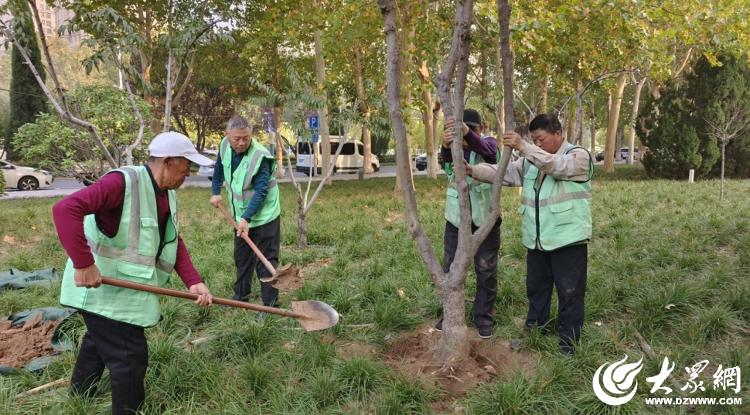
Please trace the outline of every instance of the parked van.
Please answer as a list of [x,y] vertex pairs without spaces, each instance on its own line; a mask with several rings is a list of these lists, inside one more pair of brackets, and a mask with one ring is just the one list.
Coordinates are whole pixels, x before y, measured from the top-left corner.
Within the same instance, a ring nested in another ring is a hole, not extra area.
[[[346,171],[355,172],[363,167],[364,159],[364,144],[359,140],[342,140],[340,136],[330,136],[330,148],[331,160],[336,153],[339,144],[343,142],[343,147],[335,161],[334,172],[339,172]],[[297,144],[297,153],[296,170],[303,173],[309,174],[311,168],[316,167],[312,174],[321,174],[322,159],[321,152],[321,140],[314,144],[306,141],[299,141]],[[373,154],[371,157],[371,163],[374,171],[379,171],[380,167],[380,163],[377,157]],[[318,156],[316,161],[314,154]]]

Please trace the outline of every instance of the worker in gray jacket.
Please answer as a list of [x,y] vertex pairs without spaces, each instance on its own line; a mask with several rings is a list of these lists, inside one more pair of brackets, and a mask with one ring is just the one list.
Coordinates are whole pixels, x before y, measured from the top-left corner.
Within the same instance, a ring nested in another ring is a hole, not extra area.
[[[553,286],[557,288],[559,308],[558,317],[558,329],[561,351],[566,354],[572,354],[579,338],[584,316],[584,299],[587,275],[587,244],[592,235],[591,194],[591,178],[593,174],[593,164],[590,154],[584,148],[570,144],[563,139],[561,123],[553,114],[540,114],[531,121],[529,129],[534,144],[524,141],[519,134],[512,132],[503,134],[503,144],[521,152],[522,157],[510,164],[504,176],[504,186],[523,186],[520,210],[522,217],[522,241],[527,250],[527,275],[526,282],[529,305],[525,326],[526,330],[536,327],[546,330],[549,321],[551,297]],[[480,181],[491,182],[497,173],[497,164],[482,163],[475,165],[467,165],[467,174]]]

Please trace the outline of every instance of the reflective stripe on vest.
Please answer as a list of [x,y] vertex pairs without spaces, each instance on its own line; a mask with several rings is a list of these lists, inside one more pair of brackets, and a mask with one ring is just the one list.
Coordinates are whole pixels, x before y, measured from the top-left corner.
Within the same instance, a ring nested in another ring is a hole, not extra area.
[[[125,179],[125,190],[118,232],[111,237],[102,233],[98,227],[94,215],[87,215],[84,219],[84,233],[98,267],[103,275],[155,286],[163,286],[167,283],[177,257],[178,236],[177,207],[174,190],[167,191],[170,213],[167,221],[165,236],[169,242],[164,242],[159,231],[155,189],[146,167],[138,166],[118,169]],[[74,282],[75,269],[69,259],[62,277],[60,296],[61,304],[86,311],[119,321],[143,327],[153,326],[158,323],[160,316],[159,298],[155,294],[105,285],[89,289],[76,286]]]
[[[471,211],[472,222],[477,226],[481,226],[485,221],[490,209],[492,192],[492,184],[484,183],[478,181],[468,176],[467,178],[469,202]],[[446,170],[450,181],[446,192],[445,219],[458,228],[460,224],[460,208],[458,200],[458,190],[455,181],[455,175],[450,165],[446,163]],[[469,164],[473,165],[484,162],[482,156],[472,151],[469,157]]]
[[[123,249],[105,245],[100,243],[98,244],[87,237],[88,244],[93,254],[115,260],[122,260],[142,265],[154,265],[154,258],[149,256],[139,254],[138,249],[140,237],[140,226],[133,225],[139,222],[141,217],[140,210],[140,194],[138,186],[131,186],[130,228],[128,233],[127,248]],[[175,264],[160,258],[156,262],[156,267],[167,273],[171,273]],[[127,167],[123,167],[118,169],[129,176],[132,183],[137,183],[137,173],[134,169]]]
[[[545,175],[534,165],[525,161],[523,171],[523,192],[519,209],[522,214],[522,242],[526,248],[552,251],[573,244],[590,240],[592,233],[591,206],[592,195],[590,180],[593,174],[593,164],[589,156],[589,170],[588,179],[584,182],[579,182],[564,180],[559,180],[549,175]],[[566,154],[579,147],[568,144],[564,149]]]
[[267,193],[262,205],[258,209],[250,220],[249,224],[251,228],[263,225],[275,219],[280,214],[279,191],[278,185],[275,175],[275,161],[267,150],[254,139],[247,151],[242,157],[236,169],[232,172],[232,157],[236,156],[230,146],[228,139],[224,138],[220,146],[223,152],[221,156],[221,168],[223,169],[226,182],[226,186],[232,211],[236,221],[240,220],[255,194],[253,183],[253,178],[257,175],[263,160],[268,160],[270,169]]
[[[577,192],[565,193],[556,195],[543,199],[539,199],[539,206],[540,208],[555,204],[560,203],[571,200],[582,199],[591,199],[593,194],[589,191],[579,191]],[[531,207],[535,207],[535,203],[533,199],[522,197],[521,203],[527,206]]]

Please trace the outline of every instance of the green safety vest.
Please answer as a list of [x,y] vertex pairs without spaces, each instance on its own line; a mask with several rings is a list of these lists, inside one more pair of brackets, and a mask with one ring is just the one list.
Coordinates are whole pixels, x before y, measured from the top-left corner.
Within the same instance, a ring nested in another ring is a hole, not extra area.
[[[469,188],[469,193],[472,221],[476,226],[480,226],[485,222],[486,218],[490,211],[492,194],[492,184],[480,182],[470,177],[466,178]],[[449,180],[449,184],[446,192],[445,219],[456,227],[460,227],[460,218],[459,195],[451,163],[445,163],[445,170]],[[469,164],[474,165],[484,162],[484,159],[478,154],[472,151],[469,157]]]
[[[522,200],[519,210],[522,216],[522,242],[527,248],[551,251],[569,245],[590,240],[592,235],[591,190],[591,179],[593,175],[593,162],[589,154],[589,172],[588,179],[584,182],[577,182],[565,180],[559,180],[546,174],[539,180],[540,170],[535,166],[524,159]],[[566,154],[579,147],[568,143],[563,154]]]
[[[112,239],[101,232],[96,223],[95,215],[91,214],[84,217],[84,232],[101,275],[156,286],[166,286],[175,264],[177,253],[178,218],[175,191],[168,190],[170,217],[167,222],[161,254],[157,259],[161,239],[157,213],[156,196],[151,178],[145,166],[129,166],[114,170],[123,173],[125,180],[125,192],[120,223],[116,234]],[[63,275],[60,304],[94,313],[115,320],[143,327],[154,326],[160,319],[159,297],[154,294],[106,285],[95,288],[76,287],[74,281],[74,266],[69,258]]]
[[249,227],[254,228],[271,222],[280,215],[280,208],[279,191],[275,174],[276,168],[275,159],[266,148],[255,140],[252,140],[251,145],[234,172],[231,171],[232,157],[233,150],[229,144],[228,139],[224,138],[220,145],[220,150],[222,166],[233,213],[236,221],[240,221],[255,192],[253,187],[252,180],[259,170],[263,157],[271,162],[271,171],[268,187],[268,192],[262,207],[250,219]]

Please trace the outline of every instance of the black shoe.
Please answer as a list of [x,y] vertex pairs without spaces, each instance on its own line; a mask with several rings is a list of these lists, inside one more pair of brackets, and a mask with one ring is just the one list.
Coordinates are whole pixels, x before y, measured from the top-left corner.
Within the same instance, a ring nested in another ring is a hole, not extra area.
[[442,332],[443,328],[443,318],[439,319],[437,323],[435,324],[434,329],[439,332]]
[[493,331],[494,331],[492,326],[480,326],[482,327],[478,327],[478,331],[480,339],[488,339],[492,337],[493,335]]

